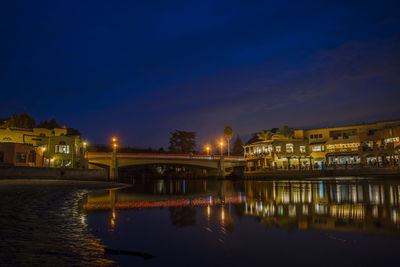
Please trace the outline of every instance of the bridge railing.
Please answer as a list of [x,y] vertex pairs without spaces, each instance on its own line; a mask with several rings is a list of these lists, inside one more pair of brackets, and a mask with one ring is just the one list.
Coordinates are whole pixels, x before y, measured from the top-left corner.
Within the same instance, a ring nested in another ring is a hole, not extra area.
[[[216,160],[217,158],[218,160],[222,157],[219,155],[213,155],[191,154],[174,154],[152,153],[144,153],[140,154],[124,153],[117,153],[117,157],[132,158],[161,158],[190,159]],[[89,152],[88,155],[89,158],[110,157],[112,153],[100,152]],[[237,156],[224,156],[225,161],[226,160],[233,161],[245,161],[243,157]]]

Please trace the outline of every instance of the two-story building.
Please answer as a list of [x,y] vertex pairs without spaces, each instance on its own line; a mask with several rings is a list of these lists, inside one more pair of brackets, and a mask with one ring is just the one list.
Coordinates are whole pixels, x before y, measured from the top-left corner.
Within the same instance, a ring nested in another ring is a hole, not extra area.
[[308,154],[308,143],[303,139],[295,138],[293,130],[288,128],[281,130],[276,128],[271,130],[265,130],[258,134],[258,140],[245,145],[244,148],[244,154],[245,158],[248,163],[247,166],[249,170],[264,169],[269,169],[273,168],[278,169],[294,169],[305,168],[309,165],[310,161]]
[[[292,130],[288,128],[281,130],[274,129],[269,131],[262,131],[256,135],[259,138],[248,143],[244,146],[244,156],[248,163],[248,168],[252,170],[260,168],[267,168],[274,167],[286,169],[307,166],[310,162],[312,167],[321,169],[328,166],[355,165],[390,165],[398,164],[399,160],[400,140],[400,120],[391,120],[372,123],[344,126],[325,128]],[[291,131],[288,136],[288,129]]]
[[[1,151],[5,158],[9,158],[11,154],[10,146],[14,146],[14,149],[20,149],[21,145],[24,145],[31,148],[30,157],[35,159],[26,164],[30,166],[43,167],[71,167],[76,168],[86,166],[84,155],[86,147],[84,140],[80,136],[70,135],[69,136],[66,128],[46,129],[42,128],[24,129],[8,128],[0,128],[0,144],[0,155]],[[12,163],[14,165],[21,165]]]

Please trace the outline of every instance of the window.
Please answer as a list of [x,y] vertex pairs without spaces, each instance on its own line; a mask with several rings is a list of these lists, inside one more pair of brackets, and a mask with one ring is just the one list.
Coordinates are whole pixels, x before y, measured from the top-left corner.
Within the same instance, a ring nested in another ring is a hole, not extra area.
[[324,146],[322,145],[315,145],[317,146],[313,146],[312,149],[313,152],[324,151]]
[[273,150],[273,149],[272,145],[268,145],[268,151],[270,154]]
[[4,162],[4,152],[2,151],[0,151],[0,162]]
[[300,149],[300,153],[306,153],[306,147],[304,146],[300,146],[299,149]]
[[286,152],[289,153],[293,153],[293,144],[289,144],[291,143],[287,144],[286,145]]
[[310,139],[313,139],[314,137],[314,135],[310,135]]
[[393,138],[389,138],[385,139],[385,143],[390,143],[399,142],[399,137],[395,137]]
[[318,138],[322,138],[323,136],[324,135],[320,134],[319,133]]
[[17,152],[16,155],[16,162],[19,163],[26,163],[26,153],[22,152]]
[[276,146],[275,149],[276,152],[281,152],[281,146]]
[[59,153],[68,154],[70,153],[69,149],[69,145],[55,145],[55,153]]

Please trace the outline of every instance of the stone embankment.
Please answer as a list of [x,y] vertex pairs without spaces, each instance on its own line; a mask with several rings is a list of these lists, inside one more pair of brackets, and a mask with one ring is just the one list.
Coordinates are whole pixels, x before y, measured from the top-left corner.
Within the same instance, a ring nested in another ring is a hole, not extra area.
[[30,167],[26,167],[2,166],[0,169],[0,179],[54,179],[87,180],[100,181],[104,181],[108,180],[108,174],[106,170],[102,169],[83,169],[61,168],[50,168]]

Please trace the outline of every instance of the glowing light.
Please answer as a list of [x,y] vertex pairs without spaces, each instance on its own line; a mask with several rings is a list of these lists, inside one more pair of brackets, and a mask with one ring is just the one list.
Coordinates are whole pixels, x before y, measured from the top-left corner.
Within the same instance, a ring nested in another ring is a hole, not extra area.
[[209,217],[210,215],[210,206],[207,207],[207,213]]
[[222,209],[221,218],[223,221],[225,218],[225,216],[224,209]]
[[117,138],[115,137],[114,137],[112,138],[112,142],[115,142],[113,143],[117,142]]
[[84,224],[85,224],[85,217],[83,216],[81,216],[81,223]]
[[113,144],[113,147],[116,148],[117,146],[117,144]]
[[46,151],[46,147],[43,146],[41,149],[43,152]]
[[87,146],[87,142],[83,142],[82,144],[84,148],[85,147]]

